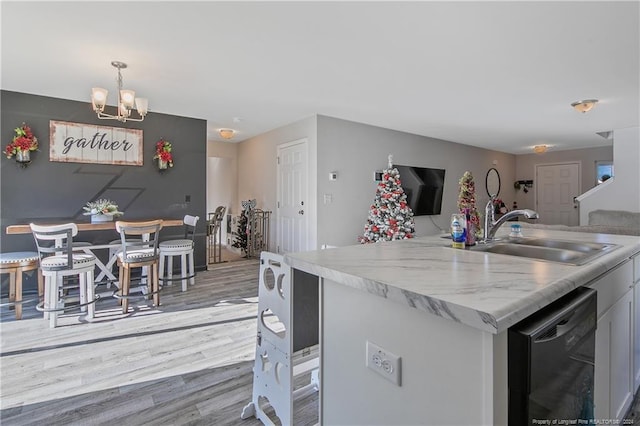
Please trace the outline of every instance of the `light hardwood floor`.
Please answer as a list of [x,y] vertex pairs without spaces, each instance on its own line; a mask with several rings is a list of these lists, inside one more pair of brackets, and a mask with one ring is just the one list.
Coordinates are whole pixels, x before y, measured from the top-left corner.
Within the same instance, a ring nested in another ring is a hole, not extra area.
[[[136,425],[172,424],[231,425],[261,425],[257,419],[240,420],[241,409],[251,400],[256,329],[258,274],[258,260],[244,260],[216,265],[212,270],[198,273],[195,285],[183,294],[178,283],[163,289],[160,308],[154,308],[144,301],[133,303],[134,311],[124,316],[107,289],[98,289],[106,296],[97,303],[96,318],[90,323],[77,314],[65,314],[59,319],[59,328],[51,329],[32,304],[24,307],[24,320],[13,321],[12,313],[3,308],[1,328],[0,373],[0,424],[5,425],[97,425],[101,424]],[[317,393],[295,403],[296,425],[317,424]]]
[[[12,312],[3,307],[0,326],[0,425],[171,425],[232,425],[249,426],[262,425],[255,419],[240,420],[241,409],[251,400],[253,362],[255,347],[258,276],[258,260],[241,260],[212,266],[212,270],[198,273],[195,285],[182,294],[179,284],[163,289],[161,308],[148,307],[145,303],[133,304],[134,311],[124,316],[106,289],[99,290],[106,295],[98,304],[97,318],[89,324],[77,314],[62,315],[57,329],[51,329],[32,303],[24,306],[24,320],[14,321]],[[317,423],[317,393],[295,403],[295,425],[312,425]],[[638,424],[640,413],[640,398],[637,394],[627,418],[630,424]]]

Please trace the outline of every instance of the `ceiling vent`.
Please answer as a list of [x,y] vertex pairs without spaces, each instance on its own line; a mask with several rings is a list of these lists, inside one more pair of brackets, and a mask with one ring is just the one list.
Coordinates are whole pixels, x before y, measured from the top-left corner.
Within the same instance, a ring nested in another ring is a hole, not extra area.
[[596,132],[598,135],[608,140],[612,140],[613,138],[613,131],[604,131],[602,132]]

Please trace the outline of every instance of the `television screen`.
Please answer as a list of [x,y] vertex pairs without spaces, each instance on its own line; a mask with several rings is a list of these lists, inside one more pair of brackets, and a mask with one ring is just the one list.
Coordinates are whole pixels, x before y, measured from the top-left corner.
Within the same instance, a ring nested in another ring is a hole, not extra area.
[[441,214],[442,201],[444,186],[445,170],[429,168],[395,165],[399,172],[402,186],[407,196],[407,201],[416,216],[423,215],[437,215]]

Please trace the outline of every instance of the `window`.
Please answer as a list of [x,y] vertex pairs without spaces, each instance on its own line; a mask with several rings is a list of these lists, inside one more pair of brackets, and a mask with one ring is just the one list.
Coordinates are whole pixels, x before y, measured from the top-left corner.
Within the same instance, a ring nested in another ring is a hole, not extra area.
[[596,161],[596,185],[600,184],[610,178],[614,176],[613,169],[613,161]]

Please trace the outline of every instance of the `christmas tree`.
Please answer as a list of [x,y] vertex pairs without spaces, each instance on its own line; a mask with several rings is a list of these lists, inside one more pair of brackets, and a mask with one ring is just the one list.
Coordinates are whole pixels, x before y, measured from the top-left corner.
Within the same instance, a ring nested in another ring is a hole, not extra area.
[[407,203],[407,197],[401,185],[400,172],[392,165],[392,158],[390,154],[388,168],[383,171],[383,180],[377,186],[374,203],[370,209],[367,222],[364,228],[364,236],[358,239],[362,244],[381,241],[387,241],[412,238],[415,231],[413,212]]
[[248,220],[247,213],[246,209],[243,209],[238,220],[237,229],[234,241],[231,245],[236,248],[240,248],[243,253],[247,256],[248,246],[248,237],[247,228]]
[[467,241],[470,245],[475,243],[475,237],[479,236],[481,231],[480,220],[480,216],[476,207],[475,184],[471,172],[466,171],[459,181],[459,185],[458,208],[460,213],[464,214],[468,214],[468,224]]
[[241,201],[242,209],[238,222],[235,240],[232,244],[233,247],[240,248],[247,258],[248,255],[248,237],[250,230],[248,227],[248,219],[250,211],[256,207],[256,202],[255,198],[250,200],[245,200]]

